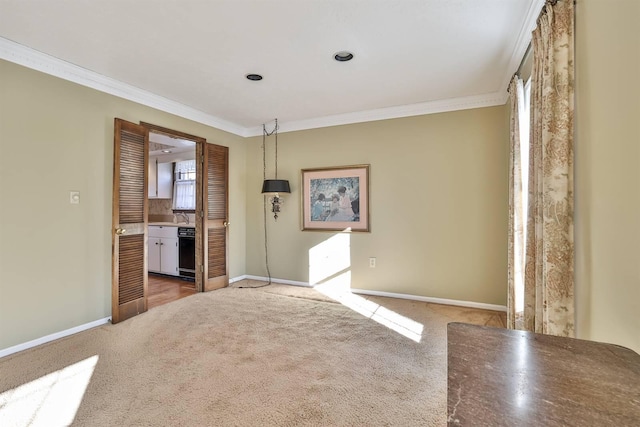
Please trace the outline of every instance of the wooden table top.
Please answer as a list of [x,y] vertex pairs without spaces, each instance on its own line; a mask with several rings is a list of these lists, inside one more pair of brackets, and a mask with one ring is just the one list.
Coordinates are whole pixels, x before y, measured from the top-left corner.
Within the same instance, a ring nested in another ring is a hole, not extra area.
[[640,355],[629,349],[611,344],[518,331],[459,323],[448,323],[448,425],[456,426],[640,426]]

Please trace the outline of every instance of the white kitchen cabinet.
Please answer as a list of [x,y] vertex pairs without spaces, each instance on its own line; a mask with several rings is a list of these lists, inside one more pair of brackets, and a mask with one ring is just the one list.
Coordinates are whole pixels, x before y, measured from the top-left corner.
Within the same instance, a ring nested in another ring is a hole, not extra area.
[[148,185],[148,198],[157,198],[157,158],[149,158],[149,162]]
[[154,237],[148,237],[148,271],[161,273],[161,239]]
[[176,237],[175,239],[163,238],[160,243],[161,243],[160,258],[160,272],[164,274],[178,276],[178,240]]
[[159,163],[157,158],[149,158],[149,165],[148,188],[148,198],[153,199],[171,199],[173,195],[173,163]]
[[178,276],[178,248],[177,227],[165,226],[148,226],[149,235],[148,240],[148,271],[170,275]]

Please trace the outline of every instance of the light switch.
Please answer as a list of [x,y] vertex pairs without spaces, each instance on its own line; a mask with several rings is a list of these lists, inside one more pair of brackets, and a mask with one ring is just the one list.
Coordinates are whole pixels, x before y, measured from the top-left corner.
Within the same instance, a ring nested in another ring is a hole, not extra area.
[[70,194],[70,204],[79,204],[80,202],[80,192],[76,191],[71,191]]

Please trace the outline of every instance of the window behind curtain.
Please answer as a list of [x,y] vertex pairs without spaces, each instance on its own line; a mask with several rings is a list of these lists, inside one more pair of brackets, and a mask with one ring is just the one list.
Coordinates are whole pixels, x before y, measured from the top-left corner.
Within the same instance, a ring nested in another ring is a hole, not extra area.
[[[522,193],[521,197],[522,203],[522,218],[516,218],[516,222],[521,222],[522,234],[523,241],[521,247],[526,249],[528,206],[528,190],[529,168],[530,124],[530,109],[531,79],[529,78],[524,85],[524,91],[519,108],[520,150],[521,179],[522,187]],[[524,272],[522,269],[516,277],[515,284],[515,295],[514,299],[515,303],[515,310],[520,320],[524,309]]]
[[175,171],[175,178],[173,204],[173,210],[195,210],[195,202],[196,190],[195,186],[196,172],[196,165],[195,160],[184,161],[176,162]]

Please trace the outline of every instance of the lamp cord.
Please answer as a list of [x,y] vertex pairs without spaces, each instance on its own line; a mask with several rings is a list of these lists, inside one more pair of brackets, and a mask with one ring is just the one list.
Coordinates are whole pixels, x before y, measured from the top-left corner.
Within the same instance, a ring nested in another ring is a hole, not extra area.
[[[268,278],[268,282],[265,286],[271,284],[271,275],[269,266],[268,249],[268,242],[267,219],[267,203],[266,196],[263,196],[263,216],[264,234],[265,256],[265,264],[267,272]],[[263,124],[263,181],[266,180],[266,137],[274,133],[275,133],[276,137],[276,145],[277,143],[277,119],[275,119],[275,125],[274,129],[271,134],[267,133],[265,124]],[[276,161],[276,172],[277,170],[277,159]],[[276,151],[277,154],[277,148]]]
[[[272,283],[270,270],[269,266],[268,249],[268,241],[267,218],[267,203],[266,196],[263,196],[263,214],[264,236],[265,260],[265,264],[267,272],[268,278],[268,283],[260,286],[250,287],[240,287],[243,288],[258,288],[267,286]],[[267,133],[265,124],[263,124],[263,141],[262,145],[263,155],[263,181],[266,180],[266,136],[269,136],[274,133],[276,134],[276,145],[277,143],[277,118],[276,120],[276,124],[273,131],[271,133]],[[276,171],[277,169],[277,159],[276,161]]]
[[268,276],[268,283],[259,287],[267,286],[271,284],[271,275],[269,266],[268,251],[268,247],[267,224],[267,206],[266,197],[263,197],[263,218],[264,226],[265,258],[265,264]]
[[[264,234],[265,262],[268,278],[268,283],[260,286],[239,286],[236,288],[247,288],[251,289],[264,287],[269,285],[272,283],[271,279],[271,275],[269,267],[268,252],[268,243],[267,220],[267,205],[266,196],[263,196],[263,212]],[[276,120],[276,125],[273,131],[271,133],[267,133],[265,124],[263,124],[263,139],[262,143],[263,159],[263,181],[266,180],[266,137],[272,134],[277,131],[277,118]],[[277,139],[277,132],[276,137]]]

